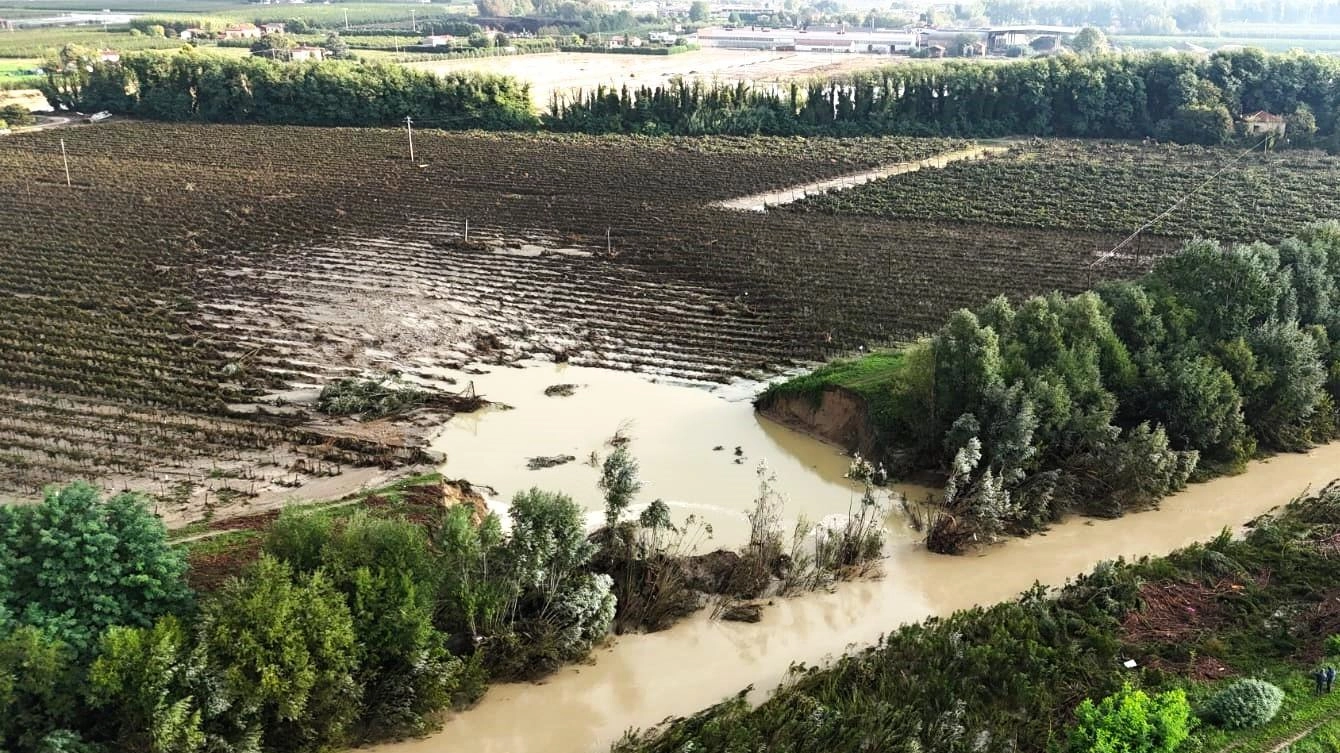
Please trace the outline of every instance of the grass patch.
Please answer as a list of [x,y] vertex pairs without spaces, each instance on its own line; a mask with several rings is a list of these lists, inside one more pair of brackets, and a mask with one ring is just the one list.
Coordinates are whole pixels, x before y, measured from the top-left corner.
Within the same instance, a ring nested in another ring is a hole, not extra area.
[[817,407],[828,388],[851,390],[865,401],[870,421],[878,434],[885,440],[900,436],[916,436],[908,416],[925,414],[924,405],[909,405],[909,400],[921,394],[922,390],[908,383],[917,379],[916,353],[925,354],[926,349],[915,347],[875,352],[858,358],[834,361],[814,371],[771,386],[757,399],[757,406],[765,409],[773,400],[789,397],[802,397]]
[[817,403],[825,390],[831,387],[840,387],[852,390],[868,400],[877,399],[879,395],[887,392],[886,387],[899,373],[905,361],[903,350],[878,352],[853,359],[843,359],[831,362],[811,372],[771,386],[763,395],[784,396],[805,396]]
[[[1246,730],[1225,730],[1209,725],[1201,726],[1186,749],[1186,753],[1213,753],[1232,745],[1237,753],[1266,753],[1281,743],[1301,733],[1322,720],[1340,713],[1340,692],[1320,695],[1315,693],[1313,682],[1299,666],[1288,663],[1273,665],[1256,675],[1278,686],[1287,692],[1279,714],[1270,722],[1260,727]],[[1222,685],[1206,684],[1188,689],[1195,707],[1219,690]]]
[[214,536],[199,539],[183,544],[190,557],[205,557],[235,550],[260,536],[261,532],[254,530],[240,530],[238,531],[227,531]]
[[[1288,753],[1340,753],[1340,718],[1333,718],[1317,727],[1287,748]],[[1253,753],[1266,750],[1264,747],[1254,749],[1244,749],[1244,753]]]

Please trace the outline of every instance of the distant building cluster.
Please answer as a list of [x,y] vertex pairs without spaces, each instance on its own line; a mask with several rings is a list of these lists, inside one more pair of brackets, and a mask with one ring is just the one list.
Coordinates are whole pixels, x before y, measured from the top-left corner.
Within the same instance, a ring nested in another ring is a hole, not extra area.
[[1032,46],[1036,49],[1059,48],[1063,37],[1076,34],[1077,28],[1054,26],[1018,26],[981,29],[858,29],[842,27],[812,26],[802,29],[727,27],[702,28],[696,33],[698,44],[706,47],[790,51],[893,54],[925,50],[930,56],[953,55],[976,56],[1005,53],[1012,47]]

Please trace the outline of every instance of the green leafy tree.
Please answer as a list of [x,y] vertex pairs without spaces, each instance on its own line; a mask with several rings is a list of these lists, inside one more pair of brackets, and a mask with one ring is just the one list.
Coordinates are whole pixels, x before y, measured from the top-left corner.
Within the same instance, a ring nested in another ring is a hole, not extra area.
[[464,633],[475,639],[499,633],[511,617],[510,609],[519,590],[509,575],[505,541],[497,516],[489,515],[477,526],[472,520],[472,511],[468,506],[459,505],[450,509],[437,534],[436,543],[441,554],[443,621],[448,630]]
[[689,8],[689,20],[696,23],[706,22],[710,17],[711,13],[710,6],[707,0],[693,0]]
[[1242,399],[1230,374],[1212,357],[1203,355],[1175,360],[1166,370],[1166,385],[1155,402],[1163,408],[1163,420],[1171,439],[1180,448],[1198,450],[1208,461],[1234,469],[1240,468],[1255,453],[1256,445],[1248,430],[1242,408]]
[[1110,51],[1110,44],[1105,34],[1099,28],[1088,26],[1077,32],[1071,41],[1071,47],[1078,53],[1082,55],[1098,55]]
[[623,445],[619,445],[604,461],[598,486],[605,496],[606,527],[612,532],[642,486],[638,478],[638,464]]
[[336,31],[328,34],[325,41],[322,45],[328,56],[334,59],[349,59],[355,57],[347,43]]
[[168,545],[164,526],[134,494],[119,494],[103,502],[94,486],[77,482],[62,489],[49,489],[41,503],[32,506],[0,507],[0,530],[8,531],[0,545],[0,628],[6,618],[37,627],[82,653],[91,649],[104,629],[119,625],[148,627],[161,616],[181,610],[189,604],[191,594],[183,579],[186,565],[184,554]]
[[1151,282],[1156,287],[1163,285],[1175,296],[1178,304],[1187,308],[1194,319],[1194,328],[1204,342],[1217,342],[1243,336],[1278,313],[1286,292],[1284,283],[1280,276],[1278,255],[1266,246],[1238,246],[1223,248],[1215,241],[1199,240],[1187,243],[1178,253],[1162,259],[1153,271]]
[[[360,512],[335,528],[318,514],[285,512],[282,542],[301,542],[294,561],[307,560],[300,569],[311,573],[319,566],[345,596],[361,650],[356,678],[365,695],[358,730],[363,740],[419,734],[430,729],[432,715],[449,705],[462,675],[462,663],[446,650],[446,636],[433,627],[438,564],[422,527],[402,519],[379,519]],[[314,561],[306,542],[326,537]],[[284,543],[267,543],[267,550],[283,556]],[[311,534],[292,535],[305,524],[311,527]]]
[[982,326],[973,312],[962,310],[954,313],[932,340],[935,380],[935,412],[941,425],[947,426],[976,407],[988,389],[1002,383],[1002,361],[997,334],[991,328]]
[[294,38],[285,34],[266,34],[257,40],[250,46],[250,50],[253,54],[264,55],[280,59],[287,59],[288,52],[298,46]]
[[128,753],[197,753],[206,745],[201,703],[210,700],[191,697],[188,688],[192,677],[209,671],[192,654],[187,635],[178,619],[170,616],[162,619],[151,628],[114,627],[105,632],[100,642],[98,656],[89,669],[87,695],[89,705],[104,712],[116,749]]
[[49,736],[74,726],[78,712],[78,684],[75,669],[75,654],[66,644],[49,636],[33,626],[22,626],[0,637],[0,750],[39,751]]
[[1076,711],[1076,723],[1070,734],[1068,750],[1072,753],[1172,753],[1188,738],[1193,721],[1189,704],[1181,689],[1150,696],[1143,691],[1127,686],[1096,704],[1090,699],[1083,701]]
[[1322,397],[1326,374],[1321,365],[1315,340],[1293,322],[1272,321],[1253,331],[1248,339],[1259,369],[1260,383],[1244,394],[1247,423],[1263,442],[1280,449],[1303,449],[1312,442],[1306,428]]
[[97,67],[98,56],[90,49],[76,44],[66,44],[58,50],[56,54],[47,58],[42,62],[41,67],[44,72],[44,80],[37,86],[54,109],[61,110],[77,110],[81,102],[84,88],[88,85]]
[[212,665],[223,675],[223,693],[236,704],[227,723],[242,730],[253,723],[261,730],[263,747],[278,751],[318,751],[345,744],[359,710],[361,690],[353,678],[358,666],[358,648],[351,615],[344,598],[322,572],[295,576],[288,564],[265,554],[244,577],[232,580],[204,607],[200,631]]
[[533,489],[515,495],[509,511],[514,526],[506,548],[513,574],[520,588],[515,613],[518,620],[531,622],[551,636],[557,657],[570,661],[585,654],[595,642],[608,633],[614,616],[615,600],[611,590],[612,580],[606,575],[593,575],[584,570],[597,550],[586,536],[582,509],[565,495]]

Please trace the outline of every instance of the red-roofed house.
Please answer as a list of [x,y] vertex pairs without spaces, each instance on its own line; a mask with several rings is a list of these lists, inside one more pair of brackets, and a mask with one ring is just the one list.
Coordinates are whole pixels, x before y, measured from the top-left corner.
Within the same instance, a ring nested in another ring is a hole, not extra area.
[[1244,116],[1241,120],[1244,127],[1244,132],[1248,135],[1273,134],[1283,136],[1286,129],[1286,122],[1284,117],[1264,111],[1258,111]]

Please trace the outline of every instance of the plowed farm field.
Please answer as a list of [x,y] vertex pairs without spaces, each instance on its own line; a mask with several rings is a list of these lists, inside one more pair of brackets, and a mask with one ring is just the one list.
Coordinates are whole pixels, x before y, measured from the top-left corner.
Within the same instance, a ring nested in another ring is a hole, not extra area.
[[0,138],[0,454],[0,490],[22,497],[51,482],[80,477],[151,491],[198,514],[362,467],[389,468],[424,460],[413,426],[330,422],[310,410],[310,396],[330,379],[368,372],[398,372],[447,390],[468,388],[440,382],[442,370],[535,357],[709,382],[767,374],[801,361],[926,333],[952,310],[1006,294],[1082,289],[1097,278],[1133,274],[1149,261],[1123,257],[1093,268],[1093,258],[1120,236],[1078,229],[1008,228],[900,217],[834,217],[790,211],[754,212],[714,208],[712,202],[826,179],[964,148],[962,141],[921,139],[697,139],[415,132],[412,161],[405,131],[114,123]]

